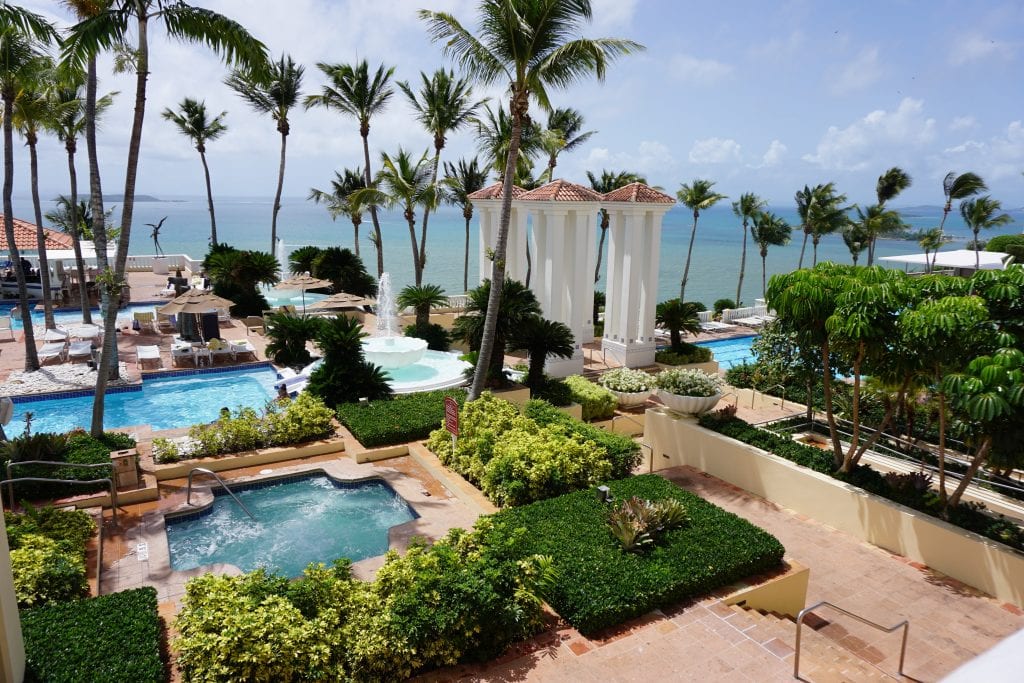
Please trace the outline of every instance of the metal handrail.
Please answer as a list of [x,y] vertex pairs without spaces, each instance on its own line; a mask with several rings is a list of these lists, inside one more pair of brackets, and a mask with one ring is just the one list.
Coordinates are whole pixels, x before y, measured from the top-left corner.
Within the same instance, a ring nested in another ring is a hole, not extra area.
[[795,652],[794,661],[794,678],[799,679],[799,673],[801,646],[801,628],[806,615],[816,609],[826,606],[831,608],[866,625],[886,633],[891,633],[903,627],[903,633],[900,654],[898,673],[902,677],[904,664],[909,626],[909,621],[905,619],[892,627],[885,627],[827,601],[821,601],[811,606],[803,609],[799,612],[796,621]]
[[[90,469],[101,468],[108,468],[113,476],[113,464],[108,462],[106,463],[72,463],[55,461],[35,460],[30,461],[8,462],[5,469],[6,473],[6,480],[10,501],[10,506],[13,511],[16,504],[14,494],[12,470],[15,466],[28,465],[46,465],[58,467],[74,467]],[[47,479],[51,481],[78,481],[76,480],[67,480]],[[19,478],[19,480],[25,480],[30,478]]]
[[774,389],[782,389],[781,398],[780,409],[784,411],[785,403],[785,386],[782,384],[778,384],[762,390],[758,390],[755,386],[751,386],[752,396],[751,405],[751,409],[755,407],[756,396],[759,391],[763,395],[761,396],[770,395],[768,392]]
[[11,484],[10,491],[13,497],[13,482],[28,482],[32,481],[37,482],[46,482],[76,484],[91,484],[106,483],[109,489],[111,500],[111,507],[115,524],[117,524],[117,500],[116,489],[113,479],[109,478],[90,480],[73,480],[38,477],[22,477],[14,480],[8,480]]
[[191,505],[190,496],[191,498],[193,475],[198,472],[211,475],[252,520],[256,522],[255,518],[244,504],[230,489],[220,476],[211,470],[206,468],[195,467],[189,471],[188,478],[186,500],[186,505]]

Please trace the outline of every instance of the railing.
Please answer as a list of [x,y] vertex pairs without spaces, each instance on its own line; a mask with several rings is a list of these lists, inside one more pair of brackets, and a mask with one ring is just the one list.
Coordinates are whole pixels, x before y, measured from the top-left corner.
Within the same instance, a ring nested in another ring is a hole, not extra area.
[[732,320],[751,317],[762,317],[771,315],[771,313],[766,305],[757,305],[733,309],[723,309],[721,319],[724,324],[732,321]]
[[453,295],[448,297],[447,307],[453,312],[461,312],[466,310],[469,298],[467,294],[460,294],[458,295]]
[[806,615],[816,609],[827,606],[866,625],[886,633],[892,633],[902,627],[903,631],[899,662],[898,674],[902,677],[904,664],[909,626],[909,621],[905,620],[891,627],[885,627],[827,601],[821,601],[800,611],[797,617],[796,624],[794,667],[794,678],[799,679],[799,673],[801,649],[801,628]]
[[[774,389],[782,389],[780,408],[784,410],[785,402],[785,385],[781,384],[778,384],[759,391],[763,396],[768,395],[770,396],[769,392]],[[752,386],[751,387],[752,396],[751,405],[751,409],[754,409],[756,397],[759,390]]]
[[196,467],[190,470],[188,476],[186,502],[187,505],[191,505],[190,497],[191,497],[193,477],[196,472],[211,475],[252,520],[256,522],[255,518],[244,504],[230,489],[222,479],[216,473],[209,469]]
[[[92,464],[59,462],[55,461],[31,460],[32,461],[8,462],[6,466],[6,481],[10,502],[10,509],[14,510],[16,503],[14,492],[14,483],[24,481],[51,482],[77,484],[87,484],[108,483],[114,519],[117,520],[117,506],[116,487],[113,480],[113,463],[96,463]],[[88,469],[105,468],[111,472],[111,477],[92,480],[72,480],[52,478],[26,477],[12,478],[13,467],[24,465],[41,465],[66,468],[73,467]]]
[[704,323],[711,322],[714,312],[710,310],[705,310],[698,313],[699,322]]

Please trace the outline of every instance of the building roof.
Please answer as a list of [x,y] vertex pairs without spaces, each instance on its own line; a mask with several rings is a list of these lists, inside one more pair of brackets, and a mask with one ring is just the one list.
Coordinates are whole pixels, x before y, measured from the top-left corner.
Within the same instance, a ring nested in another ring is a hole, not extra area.
[[[36,252],[38,247],[36,232],[38,227],[34,224],[14,217],[13,221],[14,225],[15,245],[19,250]],[[70,236],[61,232],[44,228],[46,249],[71,249],[73,245]],[[5,231],[0,222],[0,251],[8,251],[9,249]],[[1,222],[4,216],[0,216]]]
[[525,201],[554,201],[577,202],[598,202],[602,201],[602,195],[584,186],[572,183],[563,179],[559,179],[535,189],[526,192],[517,199]]
[[607,202],[659,203],[674,204],[676,200],[670,196],[643,183],[638,182],[634,182],[614,190],[603,195],[603,200]]
[[[469,200],[481,200],[502,199],[503,183],[497,182],[489,186],[481,189],[468,195]],[[514,199],[520,198],[527,190],[513,184],[512,195]]]
[[[940,251],[936,254],[913,254],[897,256],[880,257],[880,261],[910,265],[926,266],[932,261],[935,268],[976,269],[976,252],[972,250],[960,249],[961,250]],[[1007,265],[1014,260],[1008,253],[980,251],[977,255],[978,270],[1005,270]]]

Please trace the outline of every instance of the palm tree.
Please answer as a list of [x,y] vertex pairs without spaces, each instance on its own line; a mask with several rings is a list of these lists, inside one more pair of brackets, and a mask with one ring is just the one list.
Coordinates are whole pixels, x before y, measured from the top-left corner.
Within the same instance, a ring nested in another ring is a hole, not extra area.
[[525,317],[513,330],[507,342],[507,350],[511,352],[522,350],[528,351],[529,368],[526,380],[527,386],[534,390],[542,388],[544,383],[544,367],[547,358],[551,356],[563,358],[571,358],[575,352],[575,340],[572,331],[563,323],[546,319],[537,314]]
[[[859,222],[851,222],[841,231],[842,238],[847,247],[850,252],[852,260],[854,266],[858,265],[859,256],[868,246],[870,238],[869,233],[865,230],[863,221]],[[857,211],[860,212],[859,206]]]
[[[483,114],[472,119],[476,126],[478,152],[487,160],[487,164],[496,175],[499,181],[503,180],[509,156],[509,151],[512,133],[512,117],[506,108],[499,103],[493,110],[489,105],[484,105]],[[522,124],[518,154],[515,169],[515,184],[521,186],[517,179],[531,175],[534,164],[534,157],[542,151],[542,133],[538,124],[531,120]]]
[[427,284],[425,285],[408,285],[401,290],[397,299],[397,305],[401,308],[411,307],[415,309],[416,318],[415,324],[418,329],[428,325],[431,308],[446,305],[449,299],[444,293],[444,289],[437,285]]
[[[433,161],[433,174],[431,182],[436,187],[440,164],[441,152],[445,145],[447,135],[457,131],[472,121],[475,113],[487,100],[472,101],[472,88],[467,79],[456,78],[453,72],[438,68],[431,77],[421,71],[422,84],[419,95],[414,93],[407,82],[397,82],[416,114],[416,118],[433,138],[435,153]],[[426,237],[431,205],[424,205],[419,251],[421,261],[418,268],[422,271],[425,266],[426,256]]]
[[281,204],[286,161],[286,144],[290,129],[289,114],[299,101],[304,71],[304,67],[295,63],[290,55],[284,54],[278,60],[270,63],[261,69],[235,69],[224,82],[258,113],[270,116],[276,123],[276,128],[281,137],[279,171],[272,214],[270,254],[276,250],[277,222]]
[[469,249],[470,239],[470,225],[473,214],[473,205],[469,199],[469,195],[483,188],[487,180],[486,170],[480,168],[478,158],[474,156],[468,163],[465,159],[460,159],[456,165],[445,161],[445,178],[444,183],[446,190],[444,197],[447,202],[461,207],[465,223],[465,239],[463,291],[468,291]]
[[727,196],[711,191],[715,181],[703,179],[695,179],[690,185],[683,184],[677,194],[678,199],[693,212],[693,222],[685,266],[680,291],[680,300],[685,300],[685,291],[691,262],[692,254],[700,212],[709,208]]
[[[488,376],[495,381],[501,381],[504,355],[508,339],[527,317],[541,314],[540,306],[533,291],[519,281],[507,279],[502,284],[504,290],[499,300],[499,308],[495,317],[495,348],[501,352],[491,355],[488,364]],[[453,337],[466,343],[471,351],[479,351],[485,338],[487,314],[491,299],[490,295],[491,281],[486,279],[481,285],[470,290],[467,294],[466,314],[456,318],[452,331]],[[483,362],[483,357],[478,354],[477,365]]]
[[[615,172],[602,169],[600,178],[596,177],[592,172],[587,171],[587,176],[592,189],[598,193],[605,194],[624,186],[636,182],[647,184],[647,180],[639,174],[628,171]],[[606,209],[602,208],[600,212],[600,234],[594,278],[594,283],[599,282],[605,241],[608,228],[610,224],[610,217]]]
[[335,177],[331,182],[331,191],[325,191],[312,187],[307,198],[317,204],[324,204],[333,221],[339,216],[347,216],[353,225],[354,233],[354,251],[356,256],[360,256],[359,230],[362,220],[364,205],[355,198],[353,193],[366,187],[365,178],[358,166],[355,170],[346,168],[340,173],[335,171]]
[[[150,71],[149,56],[149,30],[151,21],[161,23],[170,38],[207,45],[229,63],[255,68],[267,61],[265,47],[237,22],[208,9],[194,7],[184,2],[165,3],[160,0],[111,0],[99,4],[95,11],[71,28],[63,44],[62,57],[69,66],[83,71],[85,63],[102,51],[129,47],[131,65],[136,75],[135,105],[129,140],[118,245],[113,269],[106,268],[101,287],[104,318],[104,348],[98,370],[91,433],[98,438],[103,432],[103,401],[108,380],[118,377],[117,338],[115,334],[118,302],[123,284],[134,213],[135,191],[146,105],[147,84]],[[106,250],[106,228],[93,224],[98,254]],[[92,129],[87,128],[87,140],[90,146],[90,175],[94,175]],[[96,211],[97,192],[93,192],[94,220],[102,220],[102,210]],[[94,113],[89,110],[91,98],[87,92],[87,120],[94,119]],[[128,47],[125,42],[128,35],[135,35],[136,45]]]
[[303,367],[311,363],[312,357],[306,344],[315,337],[323,318],[290,315],[283,312],[267,316],[267,334],[268,342],[265,348],[266,355],[274,360],[277,365],[291,367]]
[[[368,141],[371,117],[383,112],[394,92],[388,83],[395,69],[379,65],[371,78],[366,59],[354,65],[318,63],[318,67],[327,77],[330,83],[322,87],[321,94],[307,96],[304,103],[307,109],[317,106],[336,110],[357,119],[364,152],[364,176],[366,187],[372,187],[372,179]],[[383,243],[376,206],[369,205],[374,231],[374,241],[377,251],[377,263],[378,277],[384,273]]]
[[[921,231],[918,235],[918,243],[924,249],[926,258],[926,271],[930,273],[934,268],[934,263],[937,257],[937,253],[943,242],[943,233],[941,227],[937,227],[929,230]],[[929,254],[932,254],[932,259],[927,261]]]
[[[424,151],[423,155],[417,160],[407,151],[400,147],[394,158],[382,152],[382,169],[377,175],[374,185],[355,192],[351,195],[359,202],[371,206],[383,205],[391,208],[400,207],[408,225],[411,240],[415,285],[421,285],[426,260],[417,243],[415,223],[415,209],[420,206],[432,207],[437,205],[437,189],[432,180],[436,172],[428,151]],[[422,238],[419,243],[425,244]]]
[[559,154],[576,150],[588,141],[597,131],[582,131],[584,124],[584,118],[580,112],[572,108],[556,108],[549,113],[547,127],[548,131],[558,133],[553,137],[559,144],[551,145],[547,151],[549,156],[546,172],[547,182],[551,182]]
[[[848,233],[856,235],[857,239],[868,251],[868,266],[873,265],[875,240],[880,236],[895,233],[906,228],[899,213],[895,210],[885,209],[884,203],[879,203],[868,206],[866,210],[856,207],[858,218],[855,228],[848,226],[844,233],[844,238]],[[856,266],[856,256],[853,262]]]
[[783,219],[770,212],[759,212],[753,218],[751,226],[751,237],[758,246],[762,262],[762,297],[766,296],[766,262],[769,246],[783,246],[789,243],[792,230],[791,226]]
[[957,200],[962,200],[988,190],[983,178],[972,172],[967,172],[958,175],[955,171],[950,171],[943,179],[943,190],[945,198],[945,203],[943,209],[943,216],[939,228],[943,230],[946,219],[952,208],[952,201]]
[[846,201],[846,195],[837,194],[834,183],[830,182],[825,184],[820,184],[812,188],[805,186],[803,190],[797,192],[795,198],[804,236],[798,268],[802,268],[808,237],[810,237],[814,246],[814,263],[816,263],[817,247],[822,236],[841,230],[850,222],[846,214],[849,208],[840,205]]
[[211,243],[214,247],[218,244],[214,206],[210,175],[206,155],[206,143],[217,139],[227,132],[227,127],[223,120],[228,112],[224,111],[212,118],[208,118],[205,102],[186,97],[178,104],[179,112],[166,107],[162,114],[163,118],[173,123],[178,129],[180,133],[192,142],[199,154],[203,166],[211,224]]
[[26,281],[14,235],[12,198],[14,170],[13,149],[13,107],[20,84],[35,67],[41,54],[40,45],[56,39],[55,30],[41,17],[23,9],[5,4],[0,7],[0,97],[3,103],[4,180],[3,195],[4,228],[18,288],[18,297],[23,325],[23,335],[25,346],[25,371],[36,371],[39,366],[38,355],[35,346],[34,333],[27,292]]
[[1001,211],[1001,202],[986,195],[980,197],[963,201],[960,206],[960,212],[965,224],[970,228],[974,236],[974,248],[976,255],[976,269],[980,268],[980,257],[979,236],[981,230],[1005,225],[1012,222],[1011,216],[1005,213],[996,214]]
[[[892,167],[879,176],[876,186],[876,197],[879,208],[884,207],[887,202],[897,196],[904,190],[912,185],[912,177],[899,167]],[[872,266],[874,261],[875,249],[877,234],[869,234],[868,255],[868,266]]]
[[655,318],[656,324],[668,330],[670,334],[671,346],[673,350],[680,350],[682,346],[681,334],[698,334],[702,331],[698,306],[693,302],[684,302],[680,299],[671,299],[657,304]]
[[737,307],[741,307],[741,295],[745,269],[748,228],[750,222],[768,203],[753,193],[743,193],[738,201],[732,203],[732,208],[734,213],[742,222],[741,226],[743,237],[740,268],[735,301]]
[[312,273],[314,277],[332,281],[333,292],[345,292],[359,296],[374,296],[377,291],[377,285],[372,276],[367,272],[362,260],[350,250],[338,247],[329,247],[322,250],[313,261],[312,268]]

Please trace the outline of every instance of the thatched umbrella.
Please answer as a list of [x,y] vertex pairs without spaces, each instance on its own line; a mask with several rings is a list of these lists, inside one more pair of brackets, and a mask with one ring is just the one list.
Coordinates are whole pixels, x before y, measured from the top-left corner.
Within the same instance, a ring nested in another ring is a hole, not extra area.
[[[229,310],[234,302],[209,292],[197,289],[191,289],[156,310],[160,313],[170,315],[187,313],[194,315],[198,318],[203,313],[219,309]],[[197,324],[202,338],[202,325]]]
[[305,299],[305,291],[311,289],[317,289],[332,286],[330,281],[312,277],[308,271],[299,275],[282,281],[274,286],[274,290],[300,290],[302,295],[303,315],[306,310]]
[[356,295],[344,292],[339,292],[329,296],[322,300],[314,303],[309,306],[309,310],[329,310],[334,309],[357,308],[374,305],[377,303],[376,299]]

